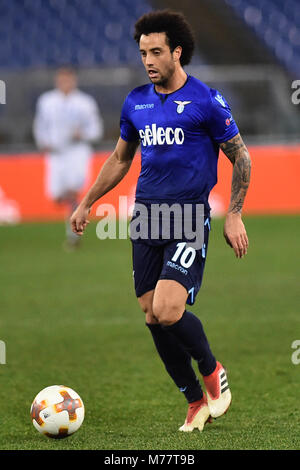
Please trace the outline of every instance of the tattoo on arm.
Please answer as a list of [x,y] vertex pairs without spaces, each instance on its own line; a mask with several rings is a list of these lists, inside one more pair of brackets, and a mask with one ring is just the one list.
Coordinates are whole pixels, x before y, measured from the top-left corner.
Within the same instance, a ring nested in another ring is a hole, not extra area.
[[232,139],[219,145],[233,165],[231,196],[230,205],[228,211],[230,213],[236,213],[241,212],[250,181],[251,167],[251,160],[247,149],[239,133],[238,135]]

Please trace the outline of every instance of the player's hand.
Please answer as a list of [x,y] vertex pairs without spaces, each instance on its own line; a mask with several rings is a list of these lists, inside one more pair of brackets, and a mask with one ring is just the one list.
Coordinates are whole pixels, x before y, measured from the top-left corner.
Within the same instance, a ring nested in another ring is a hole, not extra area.
[[232,247],[237,258],[241,258],[247,254],[249,243],[245,227],[241,218],[241,213],[227,213],[224,226],[224,236],[226,241],[228,245]]
[[72,231],[78,235],[83,235],[84,231],[86,227],[89,223],[88,216],[91,208],[87,208],[83,206],[79,205],[77,209],[75,210],[70,219],[70,223],[71,225]]

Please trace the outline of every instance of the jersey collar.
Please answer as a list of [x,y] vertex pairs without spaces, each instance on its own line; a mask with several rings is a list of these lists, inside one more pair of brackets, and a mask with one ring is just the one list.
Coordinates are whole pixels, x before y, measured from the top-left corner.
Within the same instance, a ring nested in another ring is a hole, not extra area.
[[166,100],[168,96],[173,95],[184,88],[187,84],[189,80],[190,76],[188,73],[187,76],[186,80],[182,86],[176,90],[172,91],[174,92],[166,93],[161,93],[156,91],[154,83],[153,85],[153,89],[155,93],[163,102]]

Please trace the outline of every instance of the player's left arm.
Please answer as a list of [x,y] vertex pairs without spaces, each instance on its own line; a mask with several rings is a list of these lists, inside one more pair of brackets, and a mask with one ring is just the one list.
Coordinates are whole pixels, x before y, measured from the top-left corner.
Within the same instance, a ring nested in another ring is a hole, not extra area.
[[224,236],[227,242],[233,249],[237,258],[242,258],[247,252],[249,243],[247,233],[241,217],[244,202],[250,181],[251,167],[251,159],[248,151],[239,133],[236,136],[226,142],[221,143],[220,147],[224,153],[232,163],[233,167],[230,204],[226,216],[224,227]]

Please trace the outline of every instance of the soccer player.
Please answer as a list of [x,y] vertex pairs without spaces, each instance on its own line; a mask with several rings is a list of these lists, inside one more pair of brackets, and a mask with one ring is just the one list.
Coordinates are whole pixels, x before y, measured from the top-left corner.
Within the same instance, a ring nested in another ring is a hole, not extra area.
[[71,249],[77,246],[80,238],[70,229],[69,218],[74,211],[78,204],[78,194],[84,185],[88,176],[90,159],[92,152],[92,145],[103,136],[103,122],[95,99],[77,88],[77,77],[75,72],[72,68],[64,66],[58,69],[55,75],[55,89],[43,93],[38,99],[33,126],[34,137],[40,150],[46,153],[46,192],[57,204],[65,204],[68,208],[66,228],[66,238],[65,247]]
[[[136,88],[127,96],[122,110],[120,123],[121,127],[120,137],[114,150],[103,166],[98,177],[72,216],[70,221],[75,233],[82,235],[88,223],[89,211],[94,202],[118,184],[128,171],[139,144],[141,143],[142,166],[136,189],[136,203],[151,208],[155,204],[193,204],[203,204],[205,216],[203,245],[198,248],[192,247],[184,235],[182,240],[175,239],[151,238],[132,239],[133,267],[136,294],[140,305],[146,316],[146,324],[152,335],[154,343],[167,371],[188,402],[188,410],[185,422],[179,429],[186,432],[197,428],[202,431],[205,423],[224,414],[231,404],[231,395],[224,367],[213,355],[200,319],[186,309],[186,304],[193,304],[201,285],[206,256],[210,225],[208,196],[217,179],[217,165],[219,149],[223,150],[233,165],[231,198],[224,225],[224,237],[239,259],[247,253],[248,240],[241,213],[250,178],[250,157],[225,99],[221,94],[185,72],[183,67],[190,62],[194,47],[194,40],[190,26],[181,14],[168,10],[162,10],[143,15],[135,25],[135,39],[138,43],[142,61],[151,83]],[[191,364],[192,358],[196,361],[205,386],[204,391]],[[131,224],[135,222],[137,214],[133,215]]]

